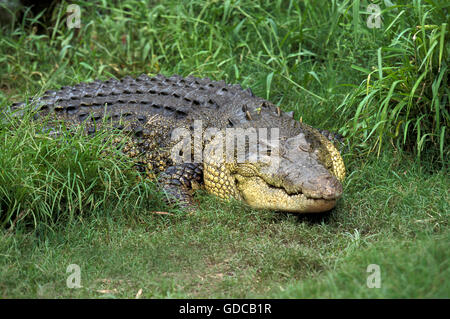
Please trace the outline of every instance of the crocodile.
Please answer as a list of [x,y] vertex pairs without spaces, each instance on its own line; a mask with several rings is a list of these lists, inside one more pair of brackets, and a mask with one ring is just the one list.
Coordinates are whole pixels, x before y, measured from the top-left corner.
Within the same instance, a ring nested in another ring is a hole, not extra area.
[[285,112],[269,101],[254,95],[250,89],[243,89],[240,85],[191,76],[184,77],[175,75],[169,77],[159,74],[153,77],[143,74],[135,78],[128,76],[121,79],[97,80],[63,87],[55,91],[51,90],[27,102],[13,103],[12,111],[22,110],[30,104],[35,112],[34,118],[52,118],[71,126],[83,125],[88,136],[108,125],[120,129],[128,139],[122,151],[134,160],[137,168],[150,178],[156,178],[170,203],[178,202],[185,207],[192,207],[194,190],[201,188],[223,199],[237,199],[254,208],[299,213],[325,212],[332,209],[343,192],[342,183],[346,174],[343,160],[335,144],[336,134],[314,128],[293,118],[293,112]]

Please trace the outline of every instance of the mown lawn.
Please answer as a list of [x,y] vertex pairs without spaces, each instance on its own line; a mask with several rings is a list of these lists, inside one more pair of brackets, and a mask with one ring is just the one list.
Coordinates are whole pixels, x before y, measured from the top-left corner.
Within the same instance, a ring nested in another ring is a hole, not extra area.
[[[139,180],[124,158],[99,158],[104,146],[104,138],[85,139],[79,134],[69,140],[51,139],[42,132],[42,126],[28,119],[20,124],[0,123],[0,297],[6,298],[133,298],[138,294],[144,298],[448,298],[450,294],[450,233],[448,228],[450,195],[448,165],[432,147],[419,159],[416,152],[389,142],[383,143],[379,156],[364,145],[372,141],[350,134],[343,152],[348,172],[343,196],[334,210],[325,214],[299,215],[253,210],[238,202],[222,202],[202,192],[197,192],[198,210],[189,215],[165,205],[160,194],[152,183]],[[366,27],[365,1],[316,2],[310,1],[154,1],[147,5],[139,1],[127,0],[115,5],[113,1],[77,1],[81,9],[81,29],[68,29],[65,25],[65,5],[56,9],[51,26],[38,26],[31,17],[15,25],[3,26],[0,38],[0,106],[4,107],[49,89],[95,79],[155,73],[206,76],[251,88],[255,94],[271,100],[286,111],[295,110],[295,118],[321,128],[347,133],[345,126],[354,119],[340,113],[338,107],[347,95],[368,77],[357,68],[374,69],[378,64],[377,49],[395,38],[394,28],[406,27],[417,8],[427,10],[426,3],[384,12],[384,24],[379,30]],[[67,288],[67,266],[77,263],[81,270],[81,289]],[[380,288],[368,288],[368,266],[375,264],[380,268]],[[392,34],[383,31],[393,22]],[[155,214],[165,210],[174,215]]]

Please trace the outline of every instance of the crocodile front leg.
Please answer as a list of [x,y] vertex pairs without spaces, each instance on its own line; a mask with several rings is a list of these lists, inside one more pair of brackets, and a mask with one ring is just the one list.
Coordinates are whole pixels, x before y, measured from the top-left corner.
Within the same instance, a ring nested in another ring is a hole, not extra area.
[[203,168],[202,164],[194,163],[184,163],[169,167],[159,175],[159,179],[162,189],[165,193],[168,204],[173,204],[177,203],[183,207],[190,207],[193,203],[193,191],[198,188],[199,185],[203,183]]

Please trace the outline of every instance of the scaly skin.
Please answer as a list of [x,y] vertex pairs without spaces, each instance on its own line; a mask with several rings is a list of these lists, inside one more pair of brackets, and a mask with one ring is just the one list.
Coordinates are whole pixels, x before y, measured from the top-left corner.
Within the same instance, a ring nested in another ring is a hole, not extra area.
[[[120,81],[113,79],[103,82],[82,83],[56,91],[47,91],[44,96],[31,101],[38,118],[51,117],[70,126],[83,124],[90,135],[108,124],[128,132],[129,141],[124,149],[125,153],[136,161],[137,167],[151,178],[157,177],[170,199],[174,198],[186,204],[191,202],[193,190],[203,186],[208,192],[225,199],[236,198],[255,208],[303,213],[328,211],[333,208],[342,193],[342,182],[345,177],[345,168],[342,158],[332,142],[335,136],[327,131],[324,136],[316,129],[294,120],[291,113],[285,113],[268,101],[254,96],[250,90],[244,90],[238,85],[229,85],[225,83],[192,77],[183,78],[175,75],[169,78],[159,75],[152,78],[142,74],[136,79],[126,77]],[[226,135],[231,129],[237,134],[231,138],[233,155],[226,156],[228,149],[223,149],[225,144],[220,134]],[[240,138],[253,132],[259,138],[256,143],[249,138],[241,140],[245,153],[244,158],[239,158],[237,152]],[[270,133],[272,129],[278,129],[278,149],[273,141],[264,142],[265,127]],[[271,153],[261,152],[251,147],[267,145]],[[182,139],[187,135],[174,136],[180,132],[193,133],[194,138]],[[192,158],[197,162],[190,163],[180,160],[183,155]],[[20,110],[25,103],[15,103],[12,110]],[[182,141],[186,141],[185,148],[181,147]],[[201,161],[196,157],[200,153]]]

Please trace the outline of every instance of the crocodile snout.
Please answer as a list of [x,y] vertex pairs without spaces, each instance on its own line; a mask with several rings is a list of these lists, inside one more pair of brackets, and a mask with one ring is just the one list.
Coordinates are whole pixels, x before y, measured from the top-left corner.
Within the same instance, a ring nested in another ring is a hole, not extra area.
[[303,184],[302,193],[310,198],[321,199],[337,199],[342,195],[343,189],[341,182],[335,177],[329,174],[324,174],[312,179],[307,182]]

